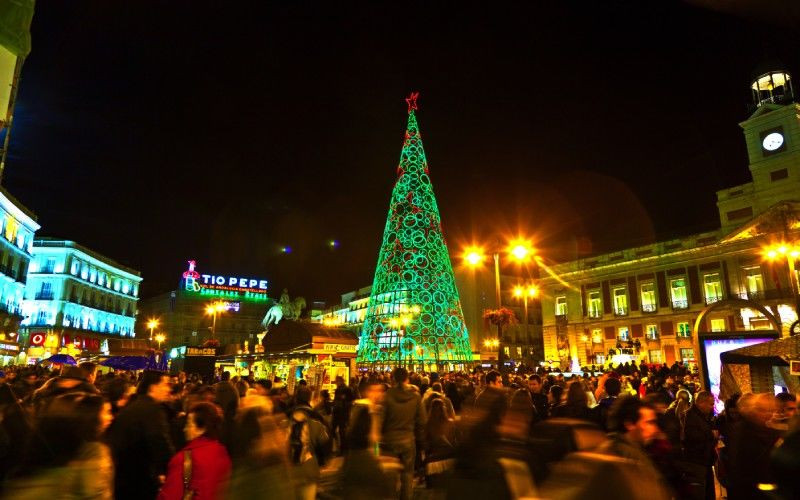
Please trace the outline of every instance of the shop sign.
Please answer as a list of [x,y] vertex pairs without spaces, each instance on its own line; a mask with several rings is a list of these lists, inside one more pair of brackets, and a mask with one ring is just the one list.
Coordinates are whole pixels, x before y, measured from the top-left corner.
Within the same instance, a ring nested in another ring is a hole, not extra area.
[[186,347],[186,356],[216,356],[216,349],[214,348]]
[[18,344],[14,344],[4,343],[0,342],[0,350],[19,352],[20,348]]
[[30,345],[35,346],[43,346],[45,342],[46,338],[46,334],[39,332],[35,332],[30,334]]
[[325,352],[334,352],[353,353],[357,353],[357,345],[345,344],[330,344],[326,343],[322,345]]
[[210,290],[240,292],[247,292],[263,294],[267,293],[268,285],[268,281],[263,279],[257,279],[248,277],[228,276],[205,274],[198,273],[195,269],[197,261],[191,260],[188,261],[189,267],[182,275],[184,289],[188,291],[200,292],[204,289]]
[[71,345],[77,348],[95,351],[100,351],[100,339],[88,337],[86,338],[76,335],[74,337],[68,334],[62,334],[62,346],[66,347]]

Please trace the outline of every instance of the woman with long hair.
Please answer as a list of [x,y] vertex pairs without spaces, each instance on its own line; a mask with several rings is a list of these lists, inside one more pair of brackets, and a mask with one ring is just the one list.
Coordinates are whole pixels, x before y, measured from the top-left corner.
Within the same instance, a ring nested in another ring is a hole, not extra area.
[[437,398],[432,401],[425,432],[425,472],[426,484],[429,489],[441,489],[444,493],[444,488],[452,470],[455,464],[456,444],[455,428],[454,421],[448,416],[449,412],[444,399]]
[[588,421],[592,420],[591,413],[588,404],[588,397],[582,382],[577,380],[570,383],[568,388],[566,400],[552,409],[551,415],[554,417],[571,418],[586,420]]
[[168,465],[166,480],[158,496],[158,500],[181,500],[191,491],[194,499],[201,500],[222,498],[231,470],[231,463],[226,450],[219,440],[223,418],[221,409],[212,403],[200,402],[189,408],[185,430],[187,445],[172,457]]
[[5,497],[19,499],[64,498],[112,499],[113,493],[113,465],[109,448],[99,440],[112,420],[111,407],[100,395],[81,393],[68,393],[54,398],[42,408],[34,420],[32,436],[23,455],[18,477],[10,482]]

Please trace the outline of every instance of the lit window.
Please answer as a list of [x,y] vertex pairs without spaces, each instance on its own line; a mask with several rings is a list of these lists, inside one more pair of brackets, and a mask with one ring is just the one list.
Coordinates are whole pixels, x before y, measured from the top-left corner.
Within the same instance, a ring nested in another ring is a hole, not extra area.
[[596,318],[601,317],[602,313],[602,303],[601,299],[600,292],[596,290],[589,292],[588,297],[588,313],[589,317]]
[[88,279],[89,271],[88,266],[84,264],[81,269],[81,277],[82,279],[86,280]]
[[706,274],[704,277],[704,288],[706,304],[714,303],[722,300],[722,289],[719,275],[717,272],[712,274]]
[[91,268],[89,274],[89,281],[94,284],[97,278],[97,272],[95,268]]
[[603,339],[602,330],[598,328],[592,330],[592,342],[598,344],[602,343]]
[[506,357],[510,356],[510,350],[508,346],[504,346],[503,350]]
[[123,283],[122,288],[122,293],[127,294],[129,293],[130,289],[130,285],[127,281]]
[[745,270],[746,285],[748,298],[752,299],[762,298],[764,288],[763,279],[760,267],[753,267]]
[[681,348],[680,351],[681,360],[685,363],[692,361],[695,361],[693,348]]
[[647,325],[646,326],[646,338],[652,340],[656,340],[658,337],[658,332],[657,325],[655,324],[649,324]]
[[118,278],[114,283],[114,289],[115,291],[119,291],[120,289],[120,281]]
[[661,364],[663,363],[662,358],[662,351],[660,350],[650,350],[649,353],[650,362],[654,364]]
[[614,311],[615,315],[628,315],[627,292],[625,286],[613,289]]
[[19,223],[12,217],[8,214],[4,234],[6,239],[11,242],[15,241],[19,227]]
[[656,304],[655,289],[654,283],[650,282],[641,284],[641,306],[643,312],[655,312],[657,308]]
[[691,331],[690,326],[688,322],[680,322],[676,324],[677,328],[677,336],[687,338],[691,336]]
[[516,353],[518,358],[521,358],[522,356],[522,348],[520,347],[516,347]]
[[672,306],[676,309],[683,309],[688,308],[688,304],[685,279],[681,278],[679,279],[674,279],[670,281],[671,289]]
[[567,315],[567,301],[565,296],[560,296],[556,298],[556,309],[555,314],[558,316],[563,316]]
[[627,326],[623,326],[618,328],[618,336],[619,340],[626,341],[630,340],[630,335],[629,330]]
[[71,264],[70,271],[70,275],[71,273],[74,277],[78,274],[78,270],[80,266],[80,265],[79,261],[75,260],[73,260]]
[[722,332],[726,330],[726,323],[724,318],[716,318],[710,320],[711,326],[711,332]]

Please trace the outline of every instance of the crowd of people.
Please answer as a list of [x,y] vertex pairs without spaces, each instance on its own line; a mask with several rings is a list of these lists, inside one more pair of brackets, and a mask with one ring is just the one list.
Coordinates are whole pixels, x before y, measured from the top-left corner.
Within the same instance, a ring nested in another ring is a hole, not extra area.
[[735,394],[715,416],[713,395],[701,389],[697,376],[680,366],[642,367],[627,365],[602,373],[589,369],[578,376],[543,370],[503,374],[497,371],[410,373],[401,366],[390,372],[366,370],[348,381],[337,379],[335,391],[315,391],[302,379],[288,386],[280,378],[258,380],[220,372],[205,379],[196,374],[151,371],[98,373],[96,365],[88,362],[51,371],[38,367],[9,367],[0,374],[0,469],[3,498],[179,499],[266,498],[284,499],[539,498],[647,498],[800,498],[800,423],[794,394]]

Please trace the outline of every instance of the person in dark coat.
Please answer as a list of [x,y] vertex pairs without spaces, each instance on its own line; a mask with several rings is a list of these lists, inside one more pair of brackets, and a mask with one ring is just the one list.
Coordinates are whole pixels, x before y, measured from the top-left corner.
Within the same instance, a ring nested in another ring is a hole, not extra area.
[[419,393],[408,385],[408,373],[405,368],[399,367],[394,369],[392,376],[396,385],[386,392],[384,399],[384,413],[381,448],[385,453],[399,458],[403,466],[403,471],[401,475],[401,488],[400,499],[409,500],[413,495],[413,477],[417,446],[417,442],[423,443],[426,420],[425,410]]
[[44,405],[57,396],[64,394],[75,392],[81,392],[89,394],[99,394],[100,391],[88,380],[90,375],[85,369],[75,366],[65,365],[62,369],[60,375],[47,381],[44,385],[33,393],[32,400],[34,406],[38,411]]
[[169,433],[169,426],[161,404],[169,399],[171,390],[168,376],[160,371],[145,371],[137,388],[136,398],[121,411],[109,430],[109,440],[115,464],[115,477],[114,492],[116,500],[137,499],[135,500],[154,499],[159,491],[167,469],[167,465],[174,452]]
[[735,424],[730,437],[728,496],[729,500],[770,498],[768,493],[759,489],[759,484],[770,484],[774,483],[769,466],[771,453],[781,433],[767,426],[774,409],[774,395],[765,393],[746,398],[741,398],[739,402],[742,420]]
[[683,426],[682,439],[683,454],[680,467],[688,484],[688,491],[691,499],[706,500],[713,500],[715,496],[713,469],[716,457],[716,444],[717,440],[713,432],[712,420],[714,399],[712,394],[706,391],[699,391],[695,397],[694,403],[686,413]]
[[343,377],[337,376],[335,380],[336,384],[332,410],[332,426],[333,437],[338,438],[341,455],[347,450],[348,442],[346,438],[347,428],[350,417],[351,408],[355,399],[352,389],[345,384]]

